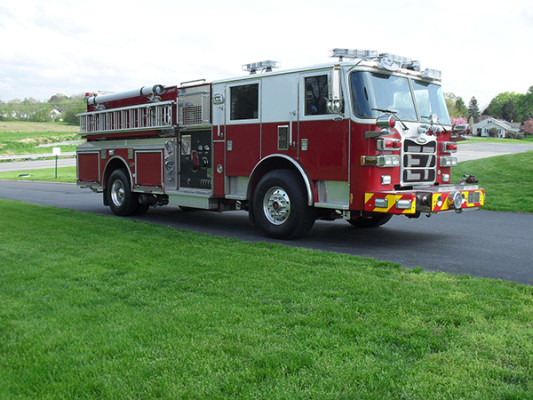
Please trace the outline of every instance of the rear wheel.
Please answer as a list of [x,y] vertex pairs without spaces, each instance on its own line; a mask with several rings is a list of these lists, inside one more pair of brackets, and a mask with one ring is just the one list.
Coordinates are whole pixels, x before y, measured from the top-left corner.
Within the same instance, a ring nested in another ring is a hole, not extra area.
[[136,214],[140,206],[137,194],[132,192],[130,182],[126,172],[124,169],[117,169],[111,173],[109,180],[109,184],[106,191],[107,201],[113,213],[120,216],[127,216]]
[[375,213],[377,214],[360,216],[349,220],[348,221],[352,226],[362,228],[368,228],[377,227],[385,224],[392,218],[392,214]]
[[269,236],[282,239],[291,239],[303,236],[311,229],[315,219],[315,214],[314,209],[307,204],[307,195],[301,178],[295,171],[289,170],[276,170],[268,173],[261,179],[255,191],[252,205],[254,218],[257,225]]

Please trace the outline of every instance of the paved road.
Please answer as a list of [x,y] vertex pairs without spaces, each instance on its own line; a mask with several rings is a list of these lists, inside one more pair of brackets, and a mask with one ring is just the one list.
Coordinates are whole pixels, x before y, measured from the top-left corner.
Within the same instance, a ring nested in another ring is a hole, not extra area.
[[[39,169],[54,168],[55,166],[55,160],[35,160],[33,161],[24,161],[4,162],[0,162],[0,172],[17,171],[22,171]],[[76,160],[74,157],[69,159],[58,159],[58,167],[76,166]]]
[[[531,242],[533,235],[533,215],[525,214],[479,211],[466,212],[462,214],[451,213],[435,215],[429,218],[423,216],[416,220],[410,220],[404,217],[395,217],[386,225],[377,229],[358,230],[341,220],[332,222],[318,221],[306,238],[296,241],[281,241],[264,238],[257,229],[249,224],[246,212],[215,213],[211,212],[185,212],[173,207],[161,207],[150,210],[141,220],[176,228],[240,239],[253,242],[261,241],[349,254],[397,262],[407,267],[421,266],[428,270],[502,279],[533,285],[533,249]],[[112,216],[108,207],[102,206],[102,195],[93,193],[87,189],[81,189],[72,184],[7,181],[0,180],[0,197]]]
[[482,143],[477,142],[473,143],[460,143],[458,152],[456,154],[459,162],[467,161],[484,158],[508,154],[512,154],[530,151],[533,151],[533,144],[525,143]]

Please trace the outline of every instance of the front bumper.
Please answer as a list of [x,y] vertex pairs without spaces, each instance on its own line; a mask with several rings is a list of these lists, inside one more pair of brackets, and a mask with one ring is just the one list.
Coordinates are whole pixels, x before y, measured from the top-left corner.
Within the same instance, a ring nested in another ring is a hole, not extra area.
[[370,212],[379,212],[393,214],[404,214],[408,215],[422,212],[435,213],[452,210],[459,211],[466,209],[475,209],[484,205],[485,197],[484,189],[480,188],[475,185],[442,185],[444,186],[426,187],[421,187],[408,191],[365,192],[365,211]]

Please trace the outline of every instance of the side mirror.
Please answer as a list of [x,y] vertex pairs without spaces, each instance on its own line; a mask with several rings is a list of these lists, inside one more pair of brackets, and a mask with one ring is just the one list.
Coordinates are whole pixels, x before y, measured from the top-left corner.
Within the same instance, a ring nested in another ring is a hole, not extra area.
[[461,140],[465,140],[467,139],[463,136],[465,135],[469,135],[470,133],[470,128],[469,124],[457,124],[459,125],[455,125],[452,129],[452,140],[457,141]]
[[328,98],[327,107],[329,112],[333,114],[339,114],[342,109],[342,101],[341,78],[341,67],[337,65],[333,67],[333,68],[328,77]]

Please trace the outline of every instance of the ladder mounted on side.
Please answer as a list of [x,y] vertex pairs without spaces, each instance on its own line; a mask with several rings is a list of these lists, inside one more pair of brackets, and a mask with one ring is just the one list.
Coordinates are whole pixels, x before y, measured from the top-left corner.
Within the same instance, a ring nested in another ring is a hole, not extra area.
[[86,134],[93,135],[113,133],[122,133],[146,130],[164,130],[174,128],[173,121],[173,106],[177,103],[174,101],[163,101],[161,102],[151,103],[83,113],[77,114],[80,118],[80,134]]

